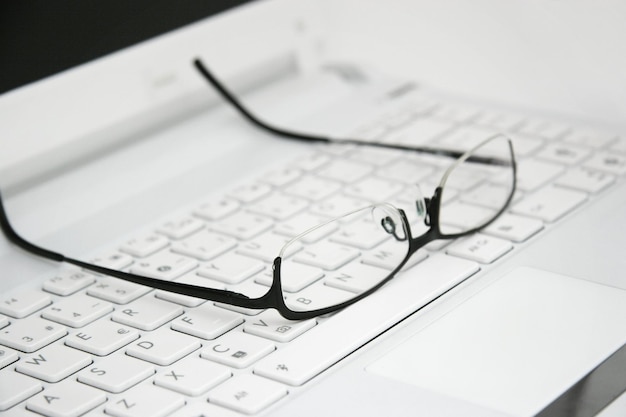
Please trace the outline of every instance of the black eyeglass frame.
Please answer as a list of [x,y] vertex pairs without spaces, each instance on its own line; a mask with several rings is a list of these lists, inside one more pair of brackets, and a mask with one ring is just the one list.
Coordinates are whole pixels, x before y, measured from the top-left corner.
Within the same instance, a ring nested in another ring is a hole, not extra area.
[[[281,278],[280,274],[282,261],[280,256],[276,257],[273,263],[273,278],[272,285],[268,293],[258,300],[266,298],[269,303],[270,299],[275,303],[274,307],[287,319],[300,320],[329,314],[349,306],[372,294],[392,279],[406,264],[413,254],[432,241],[442,239],[455,239],[473,234],[492,223],[506,210],[513,198],[516,187],[516,177],[517,169],[511,140],[507,138],[511,159],[511,165],[513,182],[511,191],[502,207],[486,222],[478,226],[459,233],[442,233],[439,221],[442,202],[443,188],[449,169],[444,175],[441,183],[436,188],[432,198],[425,198],[426,206],[426,214],[424,220],[429,229],[417,237],[413,237],[409,221],[404,210],[397,207],[409,245],[407,252],[402,261],[386,277],[373,287],[344,302],[324,308],[306,311],[291,310],[286,304],[282,297]],[[499,134],[486,140],[495,139]],[[329,224],[337,219],[327,221]],[[497,160],[489,158],[493,163]]]
[[[275,308],[285,319],[302,320],[332,313],[349,306],[370,295],[389,281],[400,271],[415,252],[427,244],[438,239],[454,239],[472,234],[486,227],[501,215],[511,202],[516,189],[516,176],[517,168],[511,141],[507,138],[511,157],[510,164],[513,171],[513,182],[511,192],[505,203],[491,219],[482,225],[460,233],[447,234],[441,232],[439,221],[443,186],[448,174],[447,170],[441,182],[430,199],[426,199],[426,213],[425,222],[430,228],[420,236],[413,237],[408,219],[404,210],[398,209],[409,244],[406,256],[387,277],[373,287],[349,300],[329,307],[307,311],[291,310],[285,303],[281,286],[281,272],[282,256],[276,257],[273,263],[273,281],[267,293],[255,299],[236,292],[147,277],[105,267],[75,259],[36,245],[21,237],[10,224],[0,192],[0,228],[10,242],[30,253],[57,262],[65,262],[96,273],[110,276],[130,282],[160,290],[250,309],[262,309]],[[472,156],[470,152],[462,152],[451,150],[390,144],[349,139],[336,139],[285,130],[268,124],[254,115],[244,106],[213,76],[200,60],[196,59],[194,64],[200,73],[247,119],[257,126],[279,136],[306,141],[360,145],[403,150],[454,158],[458,161],[465,160],[500,166],[504,160],[490,157]],[[485,141],[501,135],[497,134]]]

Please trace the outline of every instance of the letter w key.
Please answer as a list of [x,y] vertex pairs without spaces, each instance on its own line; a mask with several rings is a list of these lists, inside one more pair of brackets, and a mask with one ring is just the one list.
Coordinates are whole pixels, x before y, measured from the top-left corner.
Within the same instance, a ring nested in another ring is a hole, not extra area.
[[61,380],[81,369],[87,366],[92,362],[89,354],[61,345],[54,344],[43,349],[39,353],[28,356],[25,360],[18,363],[15,370],[17,371],[44,381],[53,383]]

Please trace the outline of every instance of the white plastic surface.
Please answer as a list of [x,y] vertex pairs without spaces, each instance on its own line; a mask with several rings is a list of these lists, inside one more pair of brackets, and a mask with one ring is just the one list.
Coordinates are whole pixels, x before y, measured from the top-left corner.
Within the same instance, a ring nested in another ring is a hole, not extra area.
[[493,284],[367,367],[369,372],[422,388],[458,398],[513,415],[526,416],[535,414],[626,342],[626,291],[531,268],[518,268]]

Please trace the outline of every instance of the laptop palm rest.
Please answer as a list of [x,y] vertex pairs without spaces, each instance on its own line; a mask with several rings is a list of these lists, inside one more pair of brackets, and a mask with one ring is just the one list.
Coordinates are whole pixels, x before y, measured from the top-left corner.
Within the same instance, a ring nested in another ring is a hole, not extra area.
[[626,291],[586,281],[531,268],[518,268],[486,288],[428,327],[414,335],[367,367],[368,372],[428,390],[451,396],[512,415],[526,416],[537,414],[626,343]]

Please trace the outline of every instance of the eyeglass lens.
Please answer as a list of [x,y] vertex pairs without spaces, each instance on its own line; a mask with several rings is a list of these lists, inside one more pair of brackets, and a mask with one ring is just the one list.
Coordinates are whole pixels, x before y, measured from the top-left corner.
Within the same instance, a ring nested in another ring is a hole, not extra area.
[[[493,220],[507,203],[514,189],[513,155],[507,138],[500,136],[475,149],[471,156],[451,170],[442,188],[441,204],[439,215],[439,224],[441,233],[446,234],[464,233],[481,228]],[[483,163],[486,159],[493,163]]]
[[[407,215],[413,238],[417,237],[429,230],[415,203],[421,196],[419,192],[408,193],[392,204],[378,204],[354,212],[296,237],[282,249],[283,260],[280,273],[283,298],[288,308],[294,311],[309,311],[330,307],[348,301],[372,288],[388,278],[405,259],[409,250],[408,232],[397,207],[401,207]],[[444,165],[452,168],[446,173],[442,194],[443,199],[440,206],[439,227],[442,233],[454,234],[468,232],[481,228],[499,214],[508,201],[514,187],[514,175],[512,155],[508,140],[504,137],[498,137],[485,143],[457,163],[450,157],[429,155],[415,158],[415,163],[432,167],[432,174],[422,179],[426,183],[442,177]],[[437,184],[428,184],[431,191]],[[407,191],[416,188],[408,186]]]

